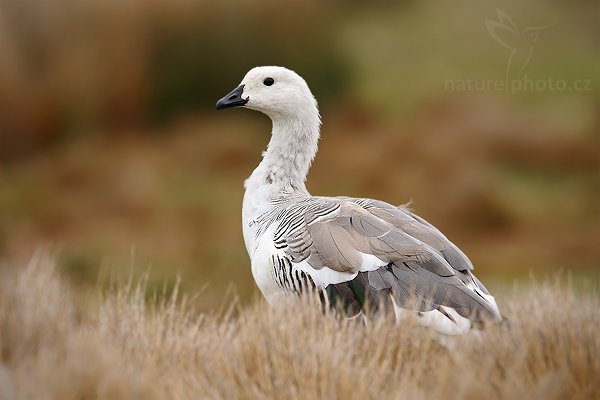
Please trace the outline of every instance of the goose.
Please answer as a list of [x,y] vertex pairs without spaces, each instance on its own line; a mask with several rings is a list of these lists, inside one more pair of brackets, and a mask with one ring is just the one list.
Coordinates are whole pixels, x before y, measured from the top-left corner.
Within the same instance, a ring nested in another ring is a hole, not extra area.
[[460,335],[482,327],[486,321],[501,321],[502,317],[494,298],[473,273],[473,265],[464,253],[431,224],[405,207],[392,205],[385,202],[366,198],[312,196],[305,187],[306,176],[317,151],[321,122],[317,102],[304,79],[292,70],[277,66],[261,66],[250,69],[236,88],[216,103],[217,110],[238,107],[259,111],[270,117],[272,124],[271,138],[259,164],[244,184],[245,190],[242,209],[243,236],[250,259],[253,278],[268,303],[275,304],[291,294],[316,293],[323,304],[341,309],[348,317],[364,315],[366,310],[386,310],[398,320],[411,316],[420,324],[446,335]]

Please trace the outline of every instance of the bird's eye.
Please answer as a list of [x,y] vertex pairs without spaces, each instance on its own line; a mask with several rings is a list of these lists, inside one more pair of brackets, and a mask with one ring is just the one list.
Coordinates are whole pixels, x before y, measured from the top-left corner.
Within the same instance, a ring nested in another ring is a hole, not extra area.
[[270,86],[274,84],[274,79],[272,78],[266,78],[265,80],[264,78],[263,84],[267,86]]

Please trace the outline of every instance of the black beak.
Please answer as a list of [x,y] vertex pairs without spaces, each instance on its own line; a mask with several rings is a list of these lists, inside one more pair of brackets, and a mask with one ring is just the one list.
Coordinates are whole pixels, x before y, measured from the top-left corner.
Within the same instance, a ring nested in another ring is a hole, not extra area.
[[242,84],[218,101],[216,105],[217,110],[226,108],[230,108],[242,106],[248,102],[249,98],[243,99],[242,97],[244,85]]

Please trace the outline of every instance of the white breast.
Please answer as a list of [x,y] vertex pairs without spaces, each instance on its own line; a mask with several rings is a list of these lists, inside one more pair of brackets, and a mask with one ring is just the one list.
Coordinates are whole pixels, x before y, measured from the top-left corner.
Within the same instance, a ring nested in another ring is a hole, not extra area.
[[266,232],[257,239],[251,259],[252,274],[260,290],[269,303],[273,304],[279,297],[285,295],[286,291],[282,287],[277,284],[275,273],[273,266],[273,256],[284,256],[283,252],[275,248],[273,241],[273,235],[275,227],[271,225]]

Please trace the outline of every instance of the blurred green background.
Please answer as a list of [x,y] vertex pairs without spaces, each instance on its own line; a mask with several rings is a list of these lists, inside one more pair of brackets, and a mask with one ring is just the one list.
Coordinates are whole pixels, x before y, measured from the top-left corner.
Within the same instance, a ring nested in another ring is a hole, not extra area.
[[600,263],[600,7],[599,1],[397,1],[295,1],[131,0],[75,1],[1,0],[0,5],[0,256],[5,267],[26,261],[40,245],[55,249],[61,268],[83,292],[89,292],[103,275],[149,267],[153,286],[171,285],[180,274],[184,290],[200,292],[198,303],[205,309],[217,307],[237,293],[245,302],[257,295],[241,233],[242,182],[257,164],[269,138],[270,120],[259,114],[245,110],[214,111],[214,103],[238,84],[247,70],[256,65],[284,65],[304,76],[320,103],[324,123],[320,151],[309,176],[308,187],[313,194],[373,197],[398,205],[411,200],[413,209],[437,226],[469,255],[483,280],[498,288],[529,277],[566,269],[578,277],[598,278]]

